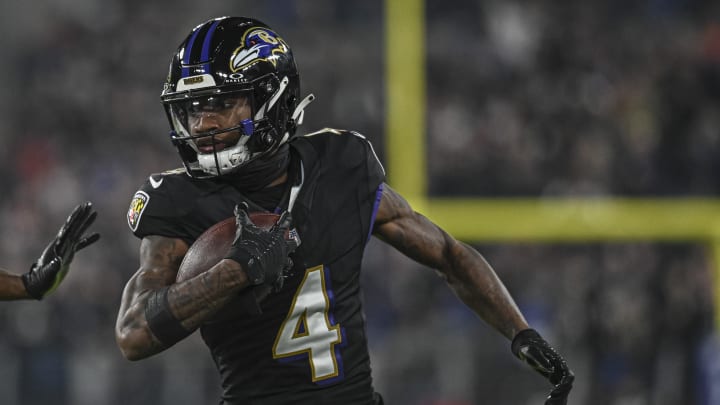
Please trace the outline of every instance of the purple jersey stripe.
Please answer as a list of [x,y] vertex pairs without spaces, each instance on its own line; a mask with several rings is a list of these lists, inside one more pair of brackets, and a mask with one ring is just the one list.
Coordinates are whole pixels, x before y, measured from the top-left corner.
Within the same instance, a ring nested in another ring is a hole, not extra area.
[[376,192],[376,196],[371,217],[370,225],[368,235],[366,240],[366,244],[370,240],[374,226],[374,223],[382,196],[383,188],[382,182],[378,187]]

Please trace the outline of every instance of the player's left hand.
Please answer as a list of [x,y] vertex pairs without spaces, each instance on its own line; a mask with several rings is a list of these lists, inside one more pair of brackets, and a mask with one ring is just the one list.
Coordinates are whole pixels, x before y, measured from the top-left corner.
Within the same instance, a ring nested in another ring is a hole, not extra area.
[[270,287],[275,291],[279,290],[282,286],[285,274],[288,269],[289,255],[293,253],[300,244],[300,240],[295,230],[291,228],[292,219],[289,212],[283,212],[277,222],[268,230],[263,229],[254,224],[250,218],[247,204],[243,202],[235,207],[235,211],[237,230],[236,235],[226,259],[231,259],[241,264],[248,278],[249,284],[253,286],[266,285]]
[[545,405],[566,405],[568,396],[571,390],[574,379],[574,375],[561,355],[557,353],[539,333],[533,329],[525,329],[517,334],[513,340],[511,347],[512,351],[516,356],[550,381],[554,386],[546,400]]
[[76,206],[54,238],[44,250],[36,262],[32,264],[30,271],[21,276],[26,289],[29,295],[34,298],[40,300],[55,290],[66,276],[75,253],[97,241],[100,236],[97,232],[89,235],[84,234],[96,218],[97,214],[93,209],[91,202],[86,202]]

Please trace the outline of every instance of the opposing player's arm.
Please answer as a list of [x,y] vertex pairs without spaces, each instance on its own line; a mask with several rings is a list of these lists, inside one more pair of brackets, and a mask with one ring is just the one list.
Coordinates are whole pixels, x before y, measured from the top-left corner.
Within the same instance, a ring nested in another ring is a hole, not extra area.
[[4,270],[0,269],[0,300],[8,300],[27,299],[31,298],[26,289],[20,276],[11,273]]
[[176,275],[183,258],[189,247],[183,240],[158,236],[150,236],[143,239],[140,250],[140,268],[127,283],[124,291],[116,324],[116,340],[124,356],[131,360],[138,360],[162,351],[193,331],[213,315],[224,305],[231,300],[235,293],[249,284],[242,268],[231,260],[222,260],[210,270],[184,282],[175,284]]
[[458,297],[484,320],[510,340],[520,331],[529,327],[512,298],[493,270],[480,253],[466,244],[459,242],[425,217],[414,211],[404,198],[385,184],[374,226],[374,235],[388,243],[415,261],[438,270]]
[[85,202],[76,206],[59,230],[42,252],[37,260],[31,264],[30,269],[22,275],[16,275],[0,268],[0,300],[8,300],[31,299],[41,300],[52,292],[61,284],[68,272],[76,252],[98,241],[101,236],[97,233],[85,234],[93,223],[97,215],[91,202]]

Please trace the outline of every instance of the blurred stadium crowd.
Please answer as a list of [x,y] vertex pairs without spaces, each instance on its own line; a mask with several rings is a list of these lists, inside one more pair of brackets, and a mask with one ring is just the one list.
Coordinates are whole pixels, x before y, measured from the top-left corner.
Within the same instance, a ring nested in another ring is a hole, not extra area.
[[[0,402],[5,405],[66,404],[215,404],[219,390],[210,357],[197,335],[162,354],[135,364],[125,361],[114,344],[113,327],[123,285],[137,267],[138,243],[127,228],[125,217],[130,198],[148,174],[181,165],[167,137],[167,123],[158,98],[172,52],[190,28],[210,17],[230,14],[255,16],[273,26],[292,46],[301,72],[303,90],[319,97],[306,114],[305,131],[327,126],[358,130],[373,140],[382,161],[384,154],[383,4],[381,0],[229,2],[78,0],[24,2],[13,0],[0,4],[2,96],[0,100],[0,181],[5,195],[0,201],[0,267],[24,272],[76,201],[93,200],[100,214],[96,227],[104,239],[78,256],[64,285],[42,305],[31,302],[0,304]],[[428,169],[431,194],[446,196],[718,196],[720,192],[720,2],[689,0],[603,1],[454,1],[426,0]],[[710,265],[702,245],[647,242],[581,245],[515,244],[478,246],[506,283],[530,321],[561,350],[578,376],[571,403],[617,405],[720,404],[720,350],[714,334]],[[544,381],[511,357],[509,343],[467,311],[432,272],[414,264],[378,242],[370,242],[364,273],[367,319],[376,387],[391,405],[539,404],[548,391]]]

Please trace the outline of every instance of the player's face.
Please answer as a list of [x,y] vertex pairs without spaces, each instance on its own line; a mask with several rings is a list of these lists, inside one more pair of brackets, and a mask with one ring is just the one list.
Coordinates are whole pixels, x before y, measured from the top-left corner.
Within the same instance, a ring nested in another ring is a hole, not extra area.
[[[191,135],[199,135],[209,132],[237,126],[242,120],[251,118],[251,106],[247,97],[235,95],[219,95],[197,100],[193,100],[188,108],[188,125]],[[215,152],[236,144],[241,135],[239,130],[235,130],[218,134],[214,136],[202,137],[195,140],[197,147],[202,154]],[[213,149],[213,137],[215,146]]]

